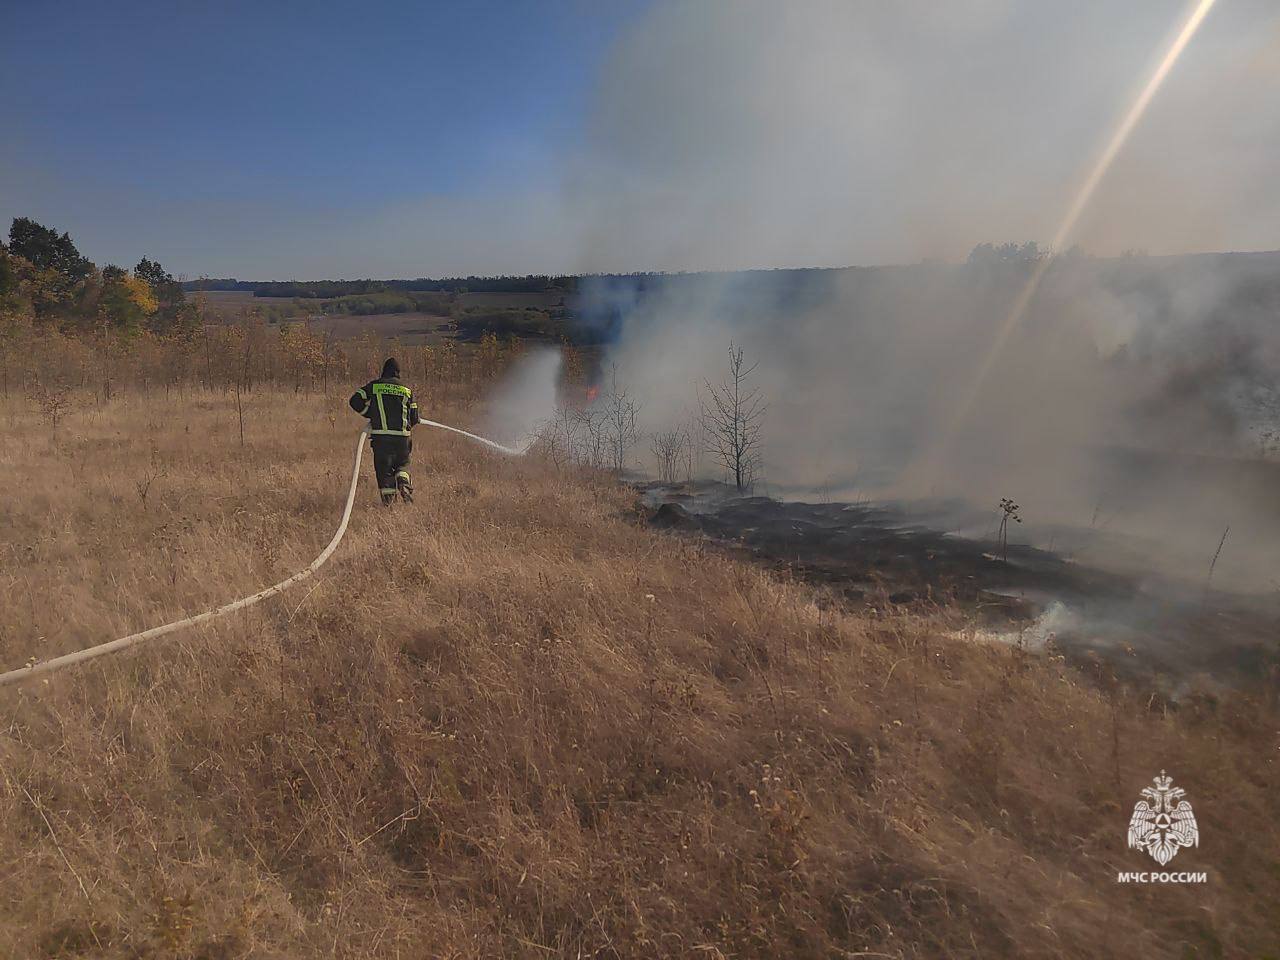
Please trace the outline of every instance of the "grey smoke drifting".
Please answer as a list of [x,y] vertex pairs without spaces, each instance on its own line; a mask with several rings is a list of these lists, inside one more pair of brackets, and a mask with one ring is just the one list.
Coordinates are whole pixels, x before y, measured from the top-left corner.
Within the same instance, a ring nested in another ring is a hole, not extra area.
[[757,382],[771,403],[764,436],[764,478],[770,491],[788,494],[962,499],[987,508],[1008,495],[1023,503],[1030,539],[1044,543],[1060,525],[1144,538],[1150,566],[1203,576],[1219,535],[1229,523],[1234,533],[1215,576],[1259,588],[1280,578],[1280,469],[1258,460],[1261,430],[1276,414],[1274,385],[1280,382],[1280,255],[1193,258],[1063,259],[1052,265],[1024,323],[1012,337],[964,423],[940,449],[938,433],[968,385],[1033,264],[1021,261],[813,272],[765,272],[652,279],[624,315],[621,337],[608,354],[619,381],[640,398],[645,424],[654,430],[686,419],[697,404],[696,384],[721,375],[731,340],[758,363]]
[[[991,507],[1004,495],[1023,503],[1031,539],[1049,540],[1058,524],[1128,535],[1137,562],[1203,575],[1224,526],[1233,528],[1214,580],[1271,589],[1280,578],[1280,519],[1273,468],[1252,461],[1280,373],[1280,258],[1060,258],[955,435],[939,435],[982,364],[1032,265],[1014,260],[950,266],[927,258],[961,260],[976,243],[1050,237],[1081,177],[1175,28],[1182,8],[1165,3],[1037,5],[990,2],[874,4],[844,3],[660,5],[622,41],[604,76],[587,158],[573,184],[586,221],[582,267],[683,269],[899,261],[918,266],[802,273],[784,271],[648,279],[641,290],[602,280],[586,285],[583,304],[614,306],[622,332],[609,357],[653,430],[689,416],[697,383],[718,378],[731,340],[760,362],[758,381],[771,403],[765,437],[765,478],[774,490],[853,489],[882,496],[959,497]],[[1280,194],[1267,183],[1280,151],[1280,11],[1263,2],[1221,4],[1184,56],[1089,207],[1073,239],[1097,254],[1280,247]]]
[[[1188,4],[1163,0],[1092,0],[1063,4],[984,0],[873,2],[869,0],[804,0],[783,4],[754,0],[658,4],[631,27],[603,69],[586,142],[570,184],[570,218],[581,237],[579,271],[730,269],[912,262],[925,258],[962,259],[978,241],[1049,239],[1092,160],[1173,34]],[[1154,254],[1224,249],[1270,249],[1279,245],[1280,191],[1269,188],[1280,149],[1280,8],[1267,0],[1220,2],[1179,62],[1088,209],[1075,239],[1099,255],[1140,248]]]

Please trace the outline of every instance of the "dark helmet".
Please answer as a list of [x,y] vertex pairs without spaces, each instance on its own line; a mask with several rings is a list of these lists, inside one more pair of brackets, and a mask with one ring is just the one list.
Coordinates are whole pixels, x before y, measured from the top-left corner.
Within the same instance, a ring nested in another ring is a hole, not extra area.
[[381,377],[385,379],[394,378],[398,378],[401,372],[399,364],[395,358],[388,358],[385,362],[382,369]]

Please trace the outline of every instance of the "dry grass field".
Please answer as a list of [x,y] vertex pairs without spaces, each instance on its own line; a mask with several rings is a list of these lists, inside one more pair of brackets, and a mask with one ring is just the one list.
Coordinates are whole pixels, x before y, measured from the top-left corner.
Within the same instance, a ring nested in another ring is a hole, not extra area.
[[566,298],[563,291],[550,290],[541,292],[470,292],[459,294],[458,301],[461,308],[483,307],[492,308],[523,309],[529,307],[547,309],[563,306]]
[[[360,315],[316,313],[311,319],[307,316],[305,300],[301,302],[296,319],[308,319],[313,330],[321,336],[330,334],[340,340],[367,336],[397,340],[402,344],[412,346],[437,343],[455,336],[450,317],[417,311]],[[221,324],[232,324],[242,319],[247,311],[275,307],[294,308],[295,301],[290,298],[256,298],[251,291],[206,291],[199,294],[203,301],[206,316],[212,321]],[[481,296],[468,294],[463,297]]]
[[[458,338],[453,317],[444,314],[418,311],[368,314],[322,314],[317,310],[309,316],[307,301],[288,298],[258,298],[250,291],[206,291],[201,293],[206,316],[215,323],[231,324],[241,320],[247,311],[281,308],[297,310],[296,319],[308,319],[314,332],[343,340],[366,336],[398,341],[407,346],[433,345]],[[457,308],[462,311],[471,308],[522,310],[526,308],[549,309],[563,306],[565,298],[561,291],[521,293],[463,293],[457,295]]]
[[454,339],[456,335],[449,317],[419,312],[359,315],[338,314],[319,317],[312,322],[312,329],[321,335],[330,334],[341,340],[367,336],[372,336],[389,340],[394,339],[407,346],[434,344]]
[[[438,431],[415,435],[415,505],[381,509],[367,461],[350,533],[320,577],[233,619],[0,693],[0,957],[194,958],[647,957],[1280,957],[1280,723],[1274,698],[1185,702],[1176,708],[1050,658],[953,639],[947,610],[928,618],[887,608],[855,614],[819,591],[646,526],[630,491],[603,475],[558,470],[540,460],[503,460]],[[46,658],[246,595],[306,564],[330,537],[340,510],[357,422],[336,390],[331,398],[258,389],[246,394],[243,445],[233,397],[193,390],[167,406],[123,391],[104,407],[82,397],[55,431],[15,395],[0,407],[0,667]],[[1187,790],[1201,824],[1200,848],[1182,851],[1169,869],[1208,872],[1206,884],[1117,884],[1116,872],[1157,869],[1150,857],[1125,848],[1126,825],[1139,790],[1164,768]],[[426,415],[467,426],[468,410],[430,409]]]
[[206,311],[209,316],[222,322],[234,322],[244,310],[263,305],[264,301],[255,297],[252,291],[215,291],[201,291],[198,295],[203,300]]

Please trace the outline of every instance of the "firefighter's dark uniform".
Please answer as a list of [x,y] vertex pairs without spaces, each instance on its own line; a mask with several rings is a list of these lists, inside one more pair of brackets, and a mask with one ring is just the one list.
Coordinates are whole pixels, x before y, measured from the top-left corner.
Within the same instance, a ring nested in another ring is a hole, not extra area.
[[382,375],[355,392],[348,401],[353,409],[371,421],[371,441],[375,471],[383,504],[390,504],[398,493],[407,501],[412,500],[412,488],[408,468],[412,447],[410,431],[419,421],[419,411],[411,390],[399,381],[399,366],[393,358],[384,363]]

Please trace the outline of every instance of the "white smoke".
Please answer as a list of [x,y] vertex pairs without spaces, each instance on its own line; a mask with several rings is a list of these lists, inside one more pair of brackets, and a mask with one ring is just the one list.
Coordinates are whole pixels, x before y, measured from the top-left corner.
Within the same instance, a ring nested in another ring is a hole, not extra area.
[[553,418],[556,409],[558,384],[562,360],[560,351],[552,348],[534,348],[518,360],[500,384],[487,399],[483,433],[504,442],[516,442],[527,440]]
[[[980,241],[1050,238],[1088,166],[1183,17],[1185,4],[1162,0],[1086,0],[1065,4],[978,0],[874,2],[869,0],[658,2],[621,38],[602,72],[583,153],[570,180],[570,218],[581,231],[580,271],[732,269],[912,262],[932,256],[958,260]],[[1280,8],[1268,0],[1236,0],[1218,5],[1175,68],[1086,213],[1076,239],[1095,253],[1268,249],[1280,245],[1280,192],[1270,188],[1280,144]]]
[[[998,1],[745,3],[659,3],[622,38],[606,67],[571,196],[583,231],[580,267],[586,270],[681,270],[900,262],[917,266],[796,275],[784,272],[650,279],[642,297],[619,297],[623,334],[606,360],[640,403],[650,430],[689,418],[699,384],[719,379],[730,341],[744,347],[770,405],[764,440],[764,477],[773,488],[964,498],[992,506],[1004,495],[1022,502],[1030,540],[1056,523],[1158,538],[1151,560],[1203,576],[1223,528],[1233,527],[1214,579],[1266,584],[1280,568],[1280,512],[1266,494],[1269,473],[1241,460],[1252,452],[1239,398],[1280,380],[1274,261],[1061,258],[1052,269],[942,458],[918,468],[971,386],[1030,267],[1021,262],[952,267],[928,258],[960,261],[978,243],[1051,237],[1082,177],[1186,11],[1161,0],[1032,5]],[[1185,53],[1095,196],[1072,239],[1094,254],[1280,247],[1280,193],[1270,187],[1271,168],[1280,156],[1280,73],[1274,69],[1280,8],[1255,0],[1219,5]]]

